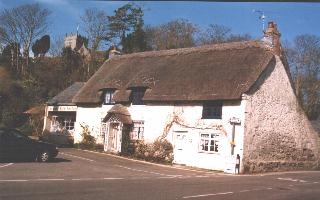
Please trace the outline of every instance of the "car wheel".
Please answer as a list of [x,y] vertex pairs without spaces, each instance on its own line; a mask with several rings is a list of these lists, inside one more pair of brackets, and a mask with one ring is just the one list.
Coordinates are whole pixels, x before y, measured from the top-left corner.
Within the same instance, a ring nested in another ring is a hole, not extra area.
[[38,156],[38,161],[41,162],[48,162],[50,158],[49,152],[47,151],[42,151]]

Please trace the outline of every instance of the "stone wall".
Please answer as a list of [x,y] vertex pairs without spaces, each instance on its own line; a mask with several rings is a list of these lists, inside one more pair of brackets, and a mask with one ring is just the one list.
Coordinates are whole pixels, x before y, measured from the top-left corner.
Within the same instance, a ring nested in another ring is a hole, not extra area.
[[269,64],[268,68],[260,78],[257,84],[245,97],[247,100],[244,150],[243,165],[245,173],[253,173],[271,171],[302,170],[309,169],[315,169],[319,168],[319,152],[316,132],[314,131],[304,113],[298,103],[288,76],[287,72],[280,59],[276,56],[274,62]]

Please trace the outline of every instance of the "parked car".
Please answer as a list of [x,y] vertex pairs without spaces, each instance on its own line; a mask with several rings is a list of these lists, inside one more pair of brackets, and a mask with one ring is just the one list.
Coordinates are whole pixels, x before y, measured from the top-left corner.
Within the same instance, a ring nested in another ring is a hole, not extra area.
[[58,155],[58,149],[55,145],[48,143],[38,141],[34,140],[23,134],[19,131],[15,129],[0,128],[0,161],[7,161],[26,160],[30,160],[42,162],[46,162],[50,160]]
[[45,132],[44,131],[43,136],[40,137],[39,140],[50,143],[57,145],[59,147],[73,147],[74,141],[73,137],[66,129],[65,131],[49,132]]

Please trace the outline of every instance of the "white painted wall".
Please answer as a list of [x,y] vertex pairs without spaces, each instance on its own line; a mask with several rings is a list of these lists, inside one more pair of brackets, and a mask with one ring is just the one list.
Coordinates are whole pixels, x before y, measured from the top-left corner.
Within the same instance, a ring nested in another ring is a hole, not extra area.
[[97,143],[102,144],[103,144],[104,136],[100,134],[101,124],[101,119],[105,117],[106,116],[108,111],[114,105],[104,105],[100,107],[78,107],[75,125],[75,127],[74,142],[77,143],[81,142],[82,138],[82,134],[83,128],[80,126],[88,126],[91,134],[93,136],[97,139]]
[[[224,102],[222,110],[222,119],[202,119],[202,104],[188,105],[181,105],[177,106],[171,105],[132,105],[128,107],[132,120],[144,120],[144,136],[145,142],[150,143],[163,136],[175,146],[174,132],[184,131],[187,132],[187,136],[184,150],[176,155],[175,162],[179,164],[215,170],[224,170],[226,159],[230,157],[231,153],[232,126],[229,122],[230,117],[236,117],[241,119],[241,125],[236,125],[235,134],[235,155],[239,154],[242,158],[243,152],[244,116],[245,100],[235,102]],[[101,107],[92,108],[78,107],[77,116],[75,127],[76,132],[75,141],[77,142],[81,141],[81,137],[82,129],[80,125],[88,125],[92,135],[99,138],[101,119],[105,117],[112,105],[105,105]],[[219,146],[219,153],[207,153],[199,152],[200,133],[211,133],[212,131],[221,133],[221,140]],[[172,122],[174,116],[178,116],[180,125],[174,122],[168,133],[164,131],[167,124]],[[97,141],[103,142],[103,138]]]
[[[175,145],[174,132],[187,132],[186,147],[182,152],[179,152],[179,158],[175,157],[175,163],[215,170],[224,170],[226,158],[230,157],[231,153],[232,126],[229,122],[230,117],[236,117],[241,119],[241,125],[237,125],[235,131],[235,141],[236,145],[234,153],[235,155],[239,154],[242,158],[243,152],[244,122],[245,99],[244,101],[232,102],[225,102],[222,109],[222,119],[202,119],[202,104],[194,105],[193,106],[187,105],[175,106],[155,105],[133,106],[129,107],[129,111],[133,120],[144,120],[145,129],[144,136],[146,142],[152,142],[164,134],[166,125],[170,123],[175,115],[179,116],[179,121],[182,125],[174,123],[166,137],[173,145]],[[219,153],[207,153],[199,152],[200,133],[210,133],[213,131],[217,132],[216,127],[218,126],[223,128],[219,132],[221,133],[221,137]]]

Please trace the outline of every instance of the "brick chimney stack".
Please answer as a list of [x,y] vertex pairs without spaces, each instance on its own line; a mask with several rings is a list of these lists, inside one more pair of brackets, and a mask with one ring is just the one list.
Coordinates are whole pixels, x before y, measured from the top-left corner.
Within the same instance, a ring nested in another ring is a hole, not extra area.
[[272,22],[268,22],[268,26],[266,30],[265,32],[264,30],[264,36],[262,40],[263,41],[267,43],[272,49],[275,55],[281,56],[281,47],[280,38],[281,34],[278,30],[277,25],[276,23],[271,21]]

